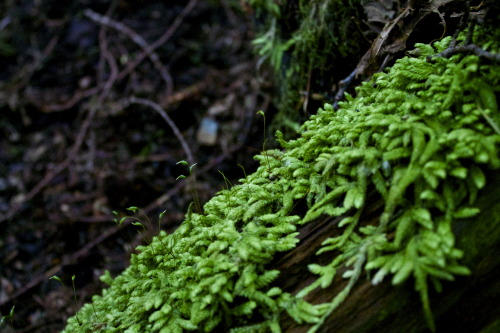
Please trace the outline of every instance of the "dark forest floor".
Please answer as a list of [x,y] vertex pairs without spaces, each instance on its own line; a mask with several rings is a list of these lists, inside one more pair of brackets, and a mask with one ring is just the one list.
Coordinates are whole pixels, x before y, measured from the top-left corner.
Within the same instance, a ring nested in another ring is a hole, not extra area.
[[[238,164],[244,165],[247,174],[257,167],[252,157],[263,143],[262,119],[255,112],[269,107],[270,93],[265,70],[256,75],[255,60],[251,47],[253,32],[251,19],[230,1],[136,1],[80,0],[62,5],[59,1],[44,0],[40,1],[7,1],[0,6],[0,167],[0,314],[6,317],[14,306],[13,317],[1,329],[18,332],[58,332],[65,326],[65,319],[103,287],[98,278],[107,269],[115,276],[127,267],[130,254],[137,245],[146,242],[159,228],[172,232],[181,221],[188,205],[197,199],[202,203],[224,187],[224,176],[233,183],[245,174]],[[122,218],[130,205],[141,208],[140,219],[148,230],[139,234],[131,219],[120,225],[113,222],[115,210]],[[179,176],[188,174],[188,166],[176,163],[183,160],[195,165],[193,178],[176,180]],[[216,125],[218,130],[202,136],[202,123]],[[66,286],[48,278],[57,275]],[[160,222],[157,217],[161,211],[166,211]],[[75,276],[75,296],[71,276]]]

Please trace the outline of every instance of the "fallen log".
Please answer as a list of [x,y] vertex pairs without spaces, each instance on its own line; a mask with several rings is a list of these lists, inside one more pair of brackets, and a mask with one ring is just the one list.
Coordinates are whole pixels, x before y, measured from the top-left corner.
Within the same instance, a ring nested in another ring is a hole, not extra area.
[[[481,332],[485,329],[490,329],[493,333],[498,326],[500,295],[500,263],[498,248],[500,237],[500,175],[491,174],[487,177],[492,180],[479,197],[477,204],[481,211],[477,218],[457,221],[455,231],[458,247],[464,251],[463,263],[472,270],[472,275],[467,277],[459,277],[455,281],[446,283],[441,294],[434,291],[430,294],[432,309],[436,322],[437,332]],[[422,312],[420,300],[410,281],[400,286],[394,286],[387,280],[374,287],[366,276],[355,287],[344,303],[326,320],[320,332],[384,332],[388,333],[411,332],[429,332]],[[277,258],[270,266],[277,267],[282,273],[282,277],[275,283],[284,290],[294,294],[310,284],[317,277],[306,268],[308,263],[331,260],[326,253],[319,257],[314,254],[320,249],[322,241],[339,233],[337,225],[342,218],[322,217],[300,228],[300,243],[295,249]],[[324,289],[318,288],[310,293],[305,299],[316,305],[331,300],[348,284],[338,274],[331,287]],[[372,203],[362,218],[362,223],[371,224],[380,214],[383,202],[376,199],[376,195],[372,195]],[[307,332],[311,325],[301,325],[283,316],[281,323],[283,331],[296,333]]]

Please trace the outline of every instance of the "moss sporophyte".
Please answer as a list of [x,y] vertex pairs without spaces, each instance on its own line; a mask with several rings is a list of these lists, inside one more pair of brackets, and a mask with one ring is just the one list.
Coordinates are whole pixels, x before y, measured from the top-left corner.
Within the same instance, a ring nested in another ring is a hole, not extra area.
[[[268,151],[255,157],[261,164],[257,171],[241,180],[241,184],[223,190],[206,203],[202,214],[189,210],[182,225],[169,236],[163,231],[146,246],[139,247],[140,254],[132,254],[130,267],[114,279],[107,273],[100,278],[110,286],[80,310],[77,317],[70,318],[64,332],[92,332],[96,316],[102,324],[97,331],[110,332],[174,332],[191,331],[280,332],[280,320],[287,316],[298,323],[312,323],[311,332],[321,329],[323,321],[343,303],[360,277],[368,272],[373,286],[388,278],[397,286],[410,279],[420,297],[429,327],[434,328],[429,295],[430,284],[439,291],[443,282],[471,272],[459,262],[464,254],[457,247],[452,229],[456,220],[475,216],[479,211],[473,203],[486,182],[485,170],[500,168],[498,128],[500,116],[496,99],[500,77],[500,65],[466,53],[426,61],[427,57],[443,51],[450,42],[450,37],[430,45],[416,44],[419,56],[402,58],[385,73],[380,73],[359,87],[355,98],[348,96],[337,112],[327,103],[300,128],[301,138],[286,142],[278,132],[277,137],[284,149]],[[332,256],[327,264],[312,263],[307,267],[318,279],[295,296],[271,284],[282,273],[268,266],[277,253],[291,250],[299,243],[297,226],[314,222],[319,215],[345,216],[338,225],[340,235],[326,240],[318,253],[328,253]],[[311,305],[303,299],[312,289],[330,287],[339,268],[345,268],[346,286],[336,297],[322,304]],[[374,189],[383,201],[383,212],[375,225],[362,226],[359,218],[365,208],[368,189]],[[306,215],[296,215],[293,208],[299,200],[308,204]],[[499,51],[489,43],[490,52]]]

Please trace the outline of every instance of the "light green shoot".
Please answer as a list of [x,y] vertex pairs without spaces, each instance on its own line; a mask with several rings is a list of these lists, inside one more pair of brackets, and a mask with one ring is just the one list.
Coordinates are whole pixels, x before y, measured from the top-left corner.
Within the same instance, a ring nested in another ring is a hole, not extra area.
[[5,319],[10,320],[11,325],[13,328],[13,320],[15,305],[11,308],[11,309],[9,313],[10,314],[6,316],[2,316],[0,319],[0,329],[5,323]]
[[238,163],[237,165],[242,169],[245,179],[247,178],[246,170],[245,169],[242,164]]
[[140,210],[139,208],[135,206],[132,206],[125,209],[134,212],[132,213],[136,213]]
[[196,209],[198,213],[201,213],[201,207],[197,193],[195,186],[195,176],[193,170],[197,163],[195,163],[191,165],[186,161],[183,160],[176,163],[176,165],[177,165],[181,164],[189,167],[189,173],[186,177],[186,175],[181,175],[176,178],[176,180],[189,178],[189,179],[191,183],[191,191]]
[[270,174],[271,170],[269,160],[266,149],[267,136],[266,135],[266,119],[264,111],[261,110],[256,113],[257,115],[261,115],[263,118],[264,129],[263,132],[263,143],[262,150],[265,157],[266,161],[268,165],[268,171]]
[[[75,285],[74,281],[75,279],[75,275],[73,275],[72,278],[72,282],[74,299],[74,303],[73,305],[75,313],[76,318],[79,325],[81,326],[82,324],[78,316],[77,306],[77,302]],[[69,298],[71,298],[64,283],[63,283],[62,279],[55,275],[52,276],[48,279],[50,280],[54,280],[60,283],[64,290],[64,291]]]
[[227,178],[222,171],[218,170],[218,171],[222,176],[225,182],[226,188],[228,191],[230,187],[233,187],[233,185]]
[[183,165],[187,165],[189,168],[189,174],[188,176],[184,175],[181,175],[176,178],[176,180],[182,179],[186,179],[188,177],[192,175],[194,166],[198,165],[195,163],[190,166],[189,167],[189,163],[186,161],[183,160],[178,162],[177,161],[176,165],[182,164]]

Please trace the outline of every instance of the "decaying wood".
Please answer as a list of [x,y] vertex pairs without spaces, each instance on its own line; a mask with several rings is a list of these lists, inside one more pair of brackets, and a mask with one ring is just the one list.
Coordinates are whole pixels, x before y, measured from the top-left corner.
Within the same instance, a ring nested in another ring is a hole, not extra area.
[[[472,270],[472,276],[460,277],[452,282],[444,282],[442,294],[435,292],[430,288],[431,307],[435,318],[438,332],[478,332],[492,324],[496,318],[500,318],[500,281],[498,277],[500,273],[500,260],[498,256],[498,245],[500,237],[500,175],[491,175],[491,182],[482,192],[476,204],[481,210],[481,214],[475,218],[456,222],[455,232],[458,246],[465,254],[462,262]],[[410,280],[400,286],[391,286],[390,278],[376,286],[372,286],[367,275],[360,280],[346,300],[326,321],[320,332],[428,332],[418,293],[414,291],[414,281]],[[308,271],[307,265],[313,261],[326,264],[332,252],[322,254],[319,258],[315,255],[324,239],[340,234],[337,225],[341,218],[322,217],[303,226],[299,231],[301,240],[298,247],[276,259],[272,264],[283,273],[276,284],[293,295],[315,280],[315,276]],[[316,304],[326,302],[334,298],[348,282],[341,278],[343,272],[339,271],[331,287],[325,289],[317,288],[308,295],[307,300]],[[376,195],[372,195],[371,203],[361,220],[364,225],[376,221],[382,210],[382,201],[376,199]],[[282,324],[283,332],[307,332],[309,325],[299,325],[283,315]]]

